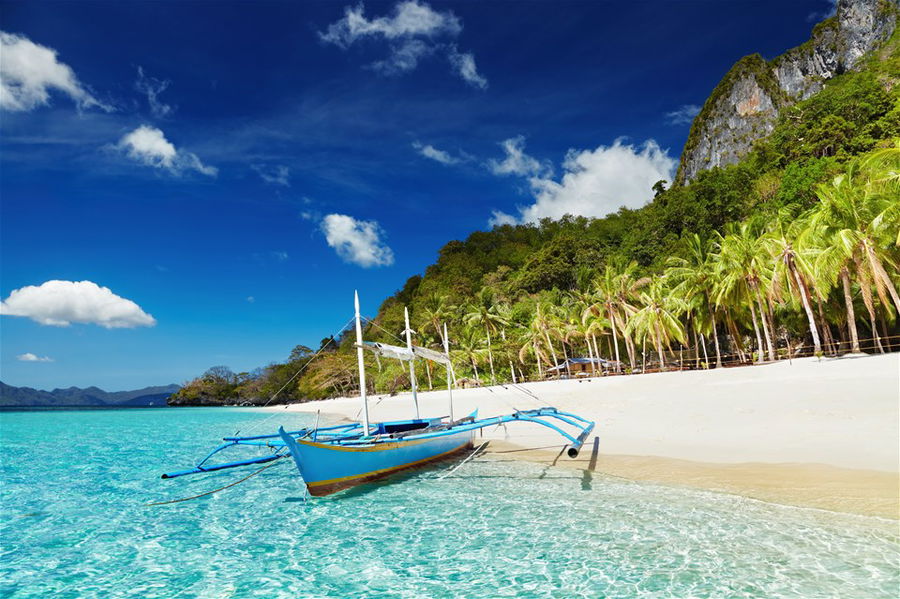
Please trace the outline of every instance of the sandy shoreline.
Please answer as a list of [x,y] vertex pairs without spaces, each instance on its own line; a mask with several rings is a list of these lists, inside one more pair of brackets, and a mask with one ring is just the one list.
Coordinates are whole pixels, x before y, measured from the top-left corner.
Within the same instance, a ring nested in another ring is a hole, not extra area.
[[[524,423],[483,430],[494,457],[531,460],[644,481],[689,486],[743,495],[759,500],[900,519],[900,354],[818,360],[811,358],[754,367],[545,382],[454,391],[455,416],[477,409],[482,417],[549,404],[594,420],[598,426],[575,461],[561,454],[562,438],[542,426]],[[359,418],[359,398],[343,398],[288,406],[289,411],[321,412],[326,420]],[[390,397],[378,395],[370,399],[370,417],[374,420],[402,419],[414,415],[411,393]],[[419,393],[420,410],[423,416],[448,414],[447,390]]]

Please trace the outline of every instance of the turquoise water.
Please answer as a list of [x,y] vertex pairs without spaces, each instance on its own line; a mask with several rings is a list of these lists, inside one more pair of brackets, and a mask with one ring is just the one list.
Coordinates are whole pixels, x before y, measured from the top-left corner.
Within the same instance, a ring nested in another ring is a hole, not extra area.
[[[240,485],[197,501],[147,508],[144,503],[202,493],[241,478],[248,469],[161,481],[160,472],[190,465],[220,438],[270,416],[241,409],[161,409],[106,411],[0,413],[2,461],[0,597],[114,598],[335,597],[789,597],[894,598],[900,585],[900,543],[897,522],[764,504],[731,496],[628,482],[588,473],[487,457],[472,460],[444,479],[448,464],[335,496],[305,501],[301,482],[287,459]],[[303,415],[280,415],[264,427],[302,425]]]

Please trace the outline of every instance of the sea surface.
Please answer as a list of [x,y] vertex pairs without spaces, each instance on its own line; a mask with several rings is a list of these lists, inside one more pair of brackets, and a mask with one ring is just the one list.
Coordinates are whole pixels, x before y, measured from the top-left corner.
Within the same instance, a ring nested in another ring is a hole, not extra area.
[[189,466],[229,434],[274,432],[279,424],[294,428],[309,422],[304,415],[236,409],[185,408],[0,413],[0,453],[2,457],[0,555],[0,596],[7,598],[184,598],[513,597],[680,598],[695,597],[896,598],[900,582],[900,540],[897,521],[778,506],[727,495],[636,483],[592,473],[507,460],[501,455],[474,458],[451,472],[460,459],[325,498],[308,499],[291,461],[284,460],[240,484],[201,499],[151,508],[147,503],[203,493],[236,481],[257,467],[161,481],[160,473]]

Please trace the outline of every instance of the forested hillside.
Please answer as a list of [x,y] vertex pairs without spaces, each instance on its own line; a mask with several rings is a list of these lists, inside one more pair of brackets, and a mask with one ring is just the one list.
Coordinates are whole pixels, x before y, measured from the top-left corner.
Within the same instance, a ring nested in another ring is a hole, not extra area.
[[[781,111],[770,135],[754,142],[752,151],[736,164],[702,172],[687,185],[670,187],[659,181],[652,202],[637,210],[623,209],[600,220],[575,216],[476,232],[464,240],[448,242],[424,274],[411,277],[395,295],[386,299],[365,333],[368,339],[397,343],[403,324],[403,306],[409,306],[418,345],[441,347],[443,323],[447,322],[456,375],[484,382],[545,377],[547,368],[575,355],[613,360],[612,371],[636,372],[671,367],[706,367],[799,355],[888,350],[900,346],[897,321],[900,249],[900,35],[895,31],[891,39],[852,70],[828,80],[820,92]],[[325,340],[319,352],[298,345],[288,362],[237,375],[219,367],[184,386],[174,400],[179,403],[265,402],[277,393],[277,401],[302,400],[355,392],[355,358],[349,339]],[[376,392],[389,392],[409,386],[408,376],[399,365],[373,362],[371,384]],[[442,374],[420,363],[420,386],[443,385]]]

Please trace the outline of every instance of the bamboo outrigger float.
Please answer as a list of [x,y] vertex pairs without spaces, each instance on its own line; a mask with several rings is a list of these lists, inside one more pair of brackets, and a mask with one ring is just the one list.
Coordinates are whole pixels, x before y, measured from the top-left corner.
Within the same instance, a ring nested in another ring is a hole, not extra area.
[[[595,424],[579,416],[549,407],[517,411],[507,415],[478,419],[477,411],[455,421],[453,415],[452,385],[453,375],[445,326],[444,353],[412,345],[408,314],[406,313],[406,347],[363,341],[358,296],[355,296],[355,327],[363,422],[322,427],[316,426],[290,431],[279,428],[277,433],[256,436],[228,437],[193,468],[163,474],[162,478],[174,478],[187,475],[269,462],[291,456],[311,495],[323,496],[409,468],[415,467],[471,449],[475,431],[491,426],[513,422],[532,422],[552,429],[568,440],[567,456],[575,458]],[[374,423],[369,420],[364,361],[364,351],[371,351],[377,355],[410,362],[410,372],[416,419]],[[413,362],[417,359],[425,359],[444,364],[447,370],[449,402],[449,417],[420,418]],[[244,460],[208,465],[209,459],[223,450],[239,445],[271,448],[269,455]],[[575,431],[568,433],[564,426]]]

